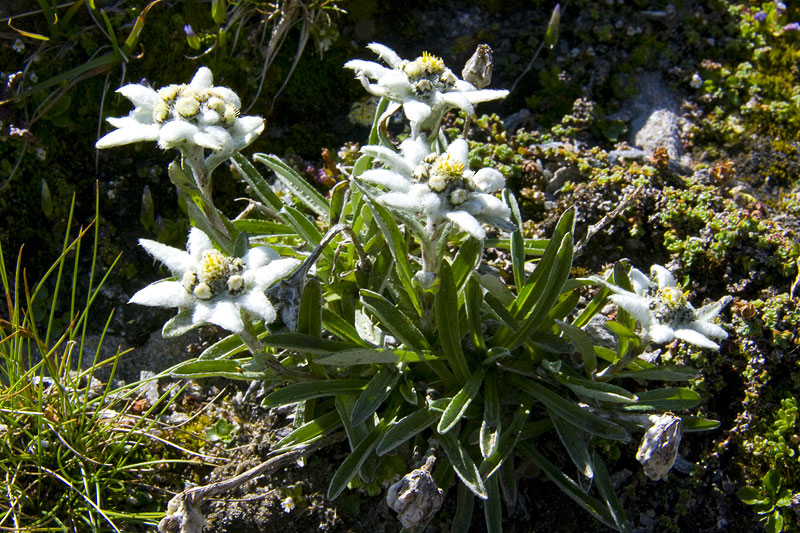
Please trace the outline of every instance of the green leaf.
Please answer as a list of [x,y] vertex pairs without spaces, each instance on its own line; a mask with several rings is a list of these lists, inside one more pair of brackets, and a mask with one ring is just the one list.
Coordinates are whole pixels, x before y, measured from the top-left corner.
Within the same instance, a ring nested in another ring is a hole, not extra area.
[[377,293],[362,289],[360,292],[362,302],[368,308],[397,339],[409,348],[416,351],[430,350],[431,348],[424,336],[411,320],[384,297]]
[[340,222],[344,214],[345,202],[349,189],[349,181],[343,181],[338,183],[331,189],[330,193],[331,197],[329,217],[328,222],[330,227],[331,227]]
[[518,297],[514,300],[511,310],[513,315],[518,319],[524,318],[531,310],[544,292],[539,285],[546,283],[548,278],[551,274],[553,264],[563,243],[564,237],[574,231],[575,211],[572,207],[561,216],[540,260],[535,269],[528,278],[523,287],[518,288]]
[[268,377],[270,373],[263,371],[251,371],[245,370],[246,366],[252,359],[248,358],[246,359],[232,360],[228,359],[224,360],[200,360],[189,362],[178,367],[171,372],[171,376],[176,378],[195,379],[207,377],[222,377],[230,379],[247,380],[262,380]]
[[352,411],[350,421],[352,425],[357,425],[365,422],[380,406],[393,391],[396,384],[399,378],[399,374],[394,367],[390,365],[386,365],[381,367],[369,383],[365,389],[358,397]]
[[519,346],[528,339],[535,330],[540,326],[555,302],[570,272],[573,250],[572,233],[567,233],[563,239],[547,276],[543,276],[541,282],[536,284],[538,290],[542,291],[541,296],[536,302],[530,314],[516,331],[512,332],[506,329],[501,330],[492,341],[494,346],[502,345],[511,350]]
[[247,253],[249,249],[249,240],[245,231],[241,231],[236,237],[233,247],[233,257],[243,258]]
[[284,332],[271,334],[262,338],[261,341],[264,345],[276,348],[289,350],[305,354],[324,354],[358,348],[352,344],[325,339],[301,333]]
[[607,320],[604,324],[605,328],[612,332],[619,338],[635,339],[639,340],[639,336],[632,330],[623,325],[618,322],[611,320]]
[[165,323],[162,329],[162,337],[177,337],[201,325],[201,324],[192,322],[193,309],[183,309]]
[[472,518],[474,510],[475,495],[465,484],[459,483],[457,489],[457,503],[456,512],[452,520],[450,530],[452,532],[468,533],[472,524]]
[[479,263],[484,244],[479,240],[473,237],[469,237],[461,245],[453,261],[452,268],[452,273],[457,293],[459,292]]
[[498,484],[497,476],[493,476],[485,481],[487,493],[487,499],[484,505],[484,512],[486,527],[488,533],[502,533],[502,504],[500,492]]
[[321,308],[321,316],[323,325],[326,330],[334,334],[344,341],[357,346],[368,346],[369,344],[360,337],[355,327],[343,318],[340,314],[333,311],[326,306]]
[[615,377],[622,378],[630,378],[646,380],[671,381],[686,381],[699,378],[699,372],[695,369],[683,366],[669,364],[667,365],[632,371],[615,372]]
[[501,430],[500,403],[499,395],[497,389],[497,376],[495,372],[489,372],[484,381],[484,406],[483,419],[481,425],[479,437],[479,446],[483,457],[485,458],[492,454],[497,447]]
[[773,468],[768,471],[762,478],[762,483],[768,494],[776,495],[781,487],[781,476],[778,470]]
[[288,225],[282,223],[271,221],[256,219],[240,219],[231,221],[236,228],[247,233],[252,236],[258,236],[263,235],[271,237],[276,236],[296,236],[294,229]]
[[252,164],[240,153],[235,153],[231,158],[233,167],[245,182],[252,188],[256,195],[263,204],[276,210],[280,210],[283,204],[274,192],[272,188],[266,181]]
[[378,445],[376,452],[380,457],[392,451],[405,442],[417,435],[437,421],[440,417],[440,413],[429,411],[426,407],[413,412],[400,420],[391,427],[386,433]]
[[320,337],[322,328],[321,308],[322,302],[322,294],[320,282],[314,278],[310,278],[306,283],[305,287],[302,294],[297,326],[297,333],[306,334],[313,337]]
[[459,421],[480,389],[486,371],[486,367],[481,367],[467,380],[464,386],[452,399],[442,415],[439,423],[437,427],[437,433],[444,434],[449,432]]
[[591,434],[615,440],[626,440],[628,436],[627,432],[620,426],[583,409],[576,404],[564,398],[542,385],[531,379],[527,379],[521,376],[513,375],[509,377],[509,382],[523,391],[529,394],[536,400],[542,403],[549,409],[577,427]]
[[337,395],[334,400],[335,408],[339,416],[347,435],[351,451],[367,436],[368,430],[364,423],[353,426],[350,422],[353,408],[355,406],[356,396],[352,395]]
[[497,472],[498,479],[503,497],[508,507],[513,508],[517,498],[517,489],[514,455],[512,454],[507,457]]
[[278,442],[275,447],[277,449],[287,448],[293,446],[307,444],[316,440],[338,428],[341,424],[341,419],[336,411],[331,411],[310,421],[295,429]]
[[257,153],[252,157],[255,161],[264,164],[274,171],[276,176],[292,193],[296,197],[319,216],[328,218],[330,207],[326,199],[301,176],[293,169],[287,165],[277,156],[270,154]]
[[480,352],[485,350],[482,315],[481,313],[483,301],[483,295],[479,284],[475,277],[470,276],[466,284],[464,296],[466,313],[470,331],[471,338],[476,350]]
[[503,197],[506,203],[510,207],[512,221],[518,228],[510,234],[510,243],[513,273],[515,285],[518,290],[522,288],[525,282],[526,274],[524,270],[525,255],[524,246],[524,239],[522,231],[522,220],[517,202],[513,194],[509,188],[503,189]]
[[544,39],[544,43],[551,49],[556,45],[559,39],[560,17],[560,4],[556,4],[552,12],[546,31]]
[[451,268],[446,261],[442,261],[439,272],[440,287],[435,297],[435,319],[438,333],[444,355],[448,360],[454,373],[461,383],[466,383],[470,378],[470,371],[465,360],[461,345],[461,335],[458,317],[459,311],[458,298]]
[[623,406],[622,409],[626,411],[644,412],[673,411],[687,409],[691,409],[698,406],[701,402],[701,398],[698,393],[688,388],[682,387],[666,387],[668,388],[652,389],[638,393],[638,400],[636,403]]
[[720,421],[693,416],[680,416],[684,432],[706,431],[716,429],[720,426]]
[[595,467],[595,484],[601,496],[606,503],[608,509],[619,531],[623,533],[627,533],[631,531],[626,514],[615,492],[607,469],[604,462],[598,453],[594,450],[593,455],[593,460]]
[[329,500],[333,500],[338,497],[348,484],[358,473],[362,466],[375,449],[384,432],[385,428],[384,424],[379,424],[370,431],[364,439],[362,439],[351,453],[342,463],[333,475],[328,489],[327,496]]
[[577,395],[586,398],[594,400],[612,403],[629,403],[637,401],[638,397],[621,387],[613,385],[609,383],[592,381],[587,379],[583,379],[565,375],[559,375],[555,377],[572,390]]
[[398,277],[409,297],[412,301],[417,312],[420,312],[421,307],[418,295],[412,280],[413,276],[408,258],[409,254],[404,237],[390,211],[383,206],[373,201],[369,201],[368,205],[379,228],[386,242],[395,261],[395,265]]
[[452,433],[449,432],[444,434],[438,434],[437,437],[440,444],[456,473],[461,480],[475,495],[484,500],[487,500],[488,495],[482,479],[474,462],[462,445],[458,438]]
[[523,456],[530,461],[547,475],[565,494],[586,511],[608,527],[616,528],[615,522],[605,505],[587,494],[585,494],[575,481],[565,475],[554,465],[542,455],[529,442],[521,442],[518,447]]
[[[316,225],[298,210],[291,206],[283,206],[280,212],[281,218],[294,228],[298,235],[308,243],[312,247],[319,245],[323,236],[321,232],[317,229]],[[330,261],[332,258],[332,253],[328,247],[325,248],[326,256]]]
[[767,519],[765,526],[765,533],[781,533],[784,528],[784,520],[779,510],[775,510]]
[[518,408],[511,423],[501,433],[496,447],[488,457],[484,459],[479,468],[479,473],[483,479],[487,479],[491,477],[513,453],[516,446],[522,434],[525,424],[530,413],[531,401],[527,398]]
[[407,350],[398,349],[360,348],[352,348],[354,349],[345,350],[338,352],[330,353],[315,359],[314,362],[321,365],[337,366],[341,367],[364,364],[384,364],[413,363],[438,360],[438,357],[430,352],[414,352]]
[[226,359],[237,353],[240,353],[247,350],[247,349],[240,337],[236,334],[232,334],[218,341],[203,351],[198,358],[200,360]]
[[556,322],[560,328],[569,339],[578,351],[580,355],[584,366],[584,370],[587,376],[593,375],[597,367],[597,362],[591,337],[582,329],[558,320]]
[[568,454],[577,468],[579,473],[588,479],[593,479],[594,475],[594,469],[592,459],[587,444],[591,437],[552,411],[548,412],[558,435]]
[[736,494],[738,498],[748,505],[752,505],[764,502],[765,500],[762,495],[760,491],[753,487],[747,486],[741,488],[737,490]]
[[360,393],[365,389],[369,382],[365,380],[353,380],[343,379],[341,380],[331,380],[313,381],[290,384],[276,390],[267,396],[262,402],[262,407],[268,407],[288,404],[310,399],[329,396],[344,395],[356,395]]

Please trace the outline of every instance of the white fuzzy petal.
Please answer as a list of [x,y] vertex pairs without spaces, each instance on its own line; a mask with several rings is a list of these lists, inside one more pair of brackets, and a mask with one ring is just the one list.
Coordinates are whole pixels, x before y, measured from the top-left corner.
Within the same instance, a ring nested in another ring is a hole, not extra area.
[[197,71],[195,75],[189,85],[194,88],[203,89],[210,89],[213,85],[213,75],[210,69],[206,67],[200,67]]
[[214,299],[209,301],[198,301],[193,314],[193,322],[198,323],[209,323],[217,325],[227,330],[237,333],[243,331],[244,327],[239,310],[233,302],[223,299],[220,300]]
[[238,96],[234,91],[227,87],[218,86],[213,88],[210,92],[214,95],[219,97],[227,103],[231,104],[238,109],[242,108],[241,107],[241,102]]
[[393,191],[400,192],[406,192],[411,188],[411,183],[403,176],[393,171],[386,169],[375,169],[366,171],[357,178],[370,183],[384,186]]
[[194,133],[192,140],[196,145],[215,150],[230,152],[234,151],[234,143],[231,134],[225,128],[218,126],[208,126]]
[[406,160],[413,164],[420,164],[430,153],[430,148],[424,135],[412,139],[411,137],[404,140],[400,145],[400,150]]
[[351,60],[345,63],[344,67],[353,70],[357,73],[362,73],[368,77],[375,80],[379,79],[391,70],[379,64],[371,61],[359,60]]
[[675,337],[690,343],[691,344],[704,348],[713,349],[719,349],[719,345],[709,339],[701,333],[693,329],[678,328],[674,332]]
[[236,119],[230,131],[230,133],[234,140],[236,151],[241,150],[254,141],[263,131],[265,126],[265,122],[263,118],[258,116],[247,116]]
[[506,90],[482,89],[483,90],[466,91],[462,94],[473,104],[475,104],[504,98],[510,93]]
[[252,271],[253,281],[254,287],[259,290],[263,290],[269,287],[279,280],[288,276],[294,272],[300,264],[299,260],[292,258],[276,259],[265,266]]
[[447,148],[446,153],[449,154],[451,159],[454,159],[466,167],[468,166],[468,156],[469,148],[467,143],[464,139],[460,138],[453,141]]
[[485,232],[476,218],[475,218],[470,214],[465,211],[451,211],[446,214],[446,218],[456,224],[461,230],[465,231],[477,239],[482,240],[485,238]]
[[244,262],[248,270],[249,269],[256,269],[266,265],[273,261],[280,259],[280,255],[274,250],[268,246],[259,246],[249,249],[244,258]]
[[676,333],[671,326],[660,324],[655,324],[650,327],[646,328],[651,341],[657,344],[663,344],[672,341],[676,337]]
[[463,209],[473,215],[484,215],[503,218],[509,218],[511,214],[510,208],[502,201],[492,195],[480,193],[470,193],[468,200],[462,206]]
[[192,139],[195,134],[200,131],[198,127],[182,120],[172,120],[163,125],[160,130],[158,144],[163,149],[174,148]]
[[413,95],[413,91],[407,76],[404,72],[396,70],[388,70],[377,80],[377,84],[385,89],[388,94],[395,100],[403,100]]
[[639,270],[635,268],[631,268],[628,276],[633,286],[635,294],[643,295],[647,293],[652,284],[651,280],[644,274]]
[[262,292],[253,290],[245,293],[238,298],[238,304],[249,313],[262,319],[267,323],[273,322],[276,318],[276,313],[274,308],[270,302]]
[[409,121],[417,124],[421,124],[430,117],[432,110],[430,106],[418,100],[412,99],[408,99],[403,102],[404,112]]
[[127,144],[146,141],[154,141],[158,139],[160,129],[158,125],[146,125],[143,124],[111,131],[96,142],[96,148],[101,149],[125,145]]
[[463,93],[456,91],[452,92],[442,93],[441,98],[442,101],[447,104],[448,109],[456,107],[464,111],[469,115],[474,115],[475,113],[472,105],[465,95],[469,93]]
[[713,323],[706,321],[696,320],[689,324],[688,328],[696,331],[706,337],[724,339],[728,337],[728,333],[721,327]]
[[403,61],[398,54],[386,46],[379,43],[374,42],[367,45],[367,48],[375,53],[386,63],[393,68]]
[[629,313],[639,321],[645,329],[651,324],[648,301],[647,300],[632,293],[627,292],[622,294],[615,294],[610,296],[609,300],[613,302],[621,308]]
[[399,154],[393,150],[387,147],[376,145],[368,145],[363,147],[361,151],[365,154],[369,155],[381,162],[388,167],[406,177],[410,178],[414,169],[411,162],[406,160]]
[[192,257],[186,252],[182,250],[168,246],[159,242],[146,239],[140,239],[139,243],[149,254],[162,263],[176,276],[181,276],[187,271],[191,269],[194,262]]
[[662,266],[658,265],[651,265],[651,276],[657,281],[659,289],[667,287],[677,287],[676,283],[673,276],[667,269]]
[[128,99],[138,108],[152,108],[160,98],[155,90],[146,86],[138,84],[129,84],[119,88],[116,92]]
[[423,210],[423,206],[421,205],[419,200],[408,194],[391,192],[379,196],[378,201],[388,207],[413,212],[419,212]]
[[702,307],[695,312],[698,320],[708,321],[713,320],[728,303],[732,300],[732,296],[726,296],[717,301]]
[[176,281],[168,281],[162,280],[151,284],[134,294],[128,302],[147,306],[170,307],[191,307],[194,303],[193,297],[185,290],[180,282]]
[[199,262],[202,258],[202,253],[207,250],[213,249],[213,244],[208,235],[198,228],[192,227],[189,233],[187,241],[187,250],[194,262]]
[[472,181],[479,190],[484,193],[493,193],[498,191],[505,187],[506,181],[502,173],[495,169],[491,168],[482,168],[475,173],[472,178]]

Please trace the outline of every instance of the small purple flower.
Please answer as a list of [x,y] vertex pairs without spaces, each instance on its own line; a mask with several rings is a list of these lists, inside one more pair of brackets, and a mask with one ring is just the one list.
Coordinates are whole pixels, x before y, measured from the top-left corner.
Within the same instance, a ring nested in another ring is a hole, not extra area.
[[754,19],[759,23],[763,23],[767,17],[767,13],[763,11],[760,11],[754,15]]
[[778,14],[782,14],[786,9],[786,4],[783,2],[776,2],[776,11]]
[[784,26],[783,31],[786,32],[794,32],[800,30],[800,23],[796,22],[792,22]]
[[194,37],[195,36],[195,32],[194,32],[192,27],[189,23],[183,27],[184,32],[188,38]]

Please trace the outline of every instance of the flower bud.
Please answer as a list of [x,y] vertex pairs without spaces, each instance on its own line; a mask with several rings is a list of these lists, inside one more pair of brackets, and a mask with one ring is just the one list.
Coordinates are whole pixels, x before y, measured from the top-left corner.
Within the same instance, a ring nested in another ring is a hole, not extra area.
[[653,415],[648,418],[653,424],[645,433],[636,455],[636,459],[643,465],[645,475],[654,480],[658,480],[665,476],[675,463],[682,435],[682,426],[681,419],[669,413],[659,416]]
[[143,190],[140,213],[140,221],[142,225],[147,231],[155,228],[155,221],[154,206],[152,196],[149,188],[146,184]]
[[43,177],[41,180],[41,204],[42,210],[46,218],[50,219],[53,214],[53,203],[51,193],[48,185],[45,179]]
[[183,28],[187,38],[187,42],[190,47],[195,50],[199,50],[201,46],[200,38],[195,34],[191,25],[187,24]]

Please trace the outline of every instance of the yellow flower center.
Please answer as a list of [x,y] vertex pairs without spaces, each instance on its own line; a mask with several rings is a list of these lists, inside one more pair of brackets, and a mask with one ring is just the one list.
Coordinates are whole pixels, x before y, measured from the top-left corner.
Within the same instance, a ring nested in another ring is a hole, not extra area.
[[664,303],[671,307],[678,307],[683,305],[686,301],[686,293],[682,292],[677,287],[665,287],[659,290],[659,296]]
[[447,153],[437,159],[433,166],[432,171],[437,174],[443,175],[448,179],[457,179],[462,177],[464,170],[464,164],[451,157],[451,154]]
[[442,58],[438,57],[427,52],[423,50],[422,57],[417,60],[421,62],[423,67],[427,72],[431,74],[435,74],[443,72],[445,68],[444,62]]
[[227,258],[218,250],[207,250],[203,252],[202,260],[200,262],[198,275],[201,280],[207,282],[213,282],[221,279],[227,276],[229,268],[229,263]]

